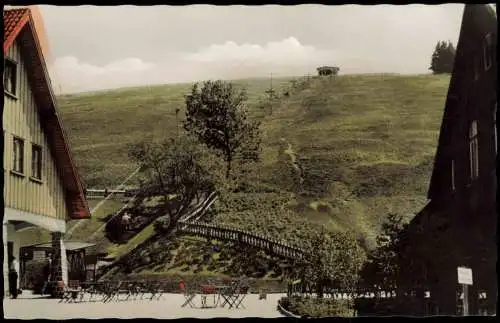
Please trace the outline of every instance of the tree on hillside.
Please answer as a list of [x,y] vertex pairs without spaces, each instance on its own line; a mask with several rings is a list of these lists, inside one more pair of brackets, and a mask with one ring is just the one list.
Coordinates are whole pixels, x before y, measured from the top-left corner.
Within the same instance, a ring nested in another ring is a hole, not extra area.
[[434,73],[432,74],[437,74],[452,73],[453,69],[456,51],[455,47],[453,45],[450,41],[447,42],[443,41],[439,41],[436,45],[431,60],[431,65],[429,69]]
[[244,106],[246,95],[244,90],[238,91],[230,83],[220,81],[205,81],[201,88],[196,83],[192,89],[191,94],[186,97],[186,120],[183,127],[208,147],[214,149],[223,157],[226,164],[226,179],[230,178],[233,165],[236,160],[242,163],[259,160],[260,148],[260,139],[259,122],[248,120],[248,114]]
[[309,247],[310,255],[305,271],[305,279],[314,285],[319,298],[323,297],[324,288],[328,286],[336,287],[349,292],[353,292],[357,282],[359,272],[365,260],[364,252],[358,244],[354,235],[350,232],[336,232],[335,234],[329,233],[324,229],[314,234]]
[[158,142],[144,141],[131,145],[129,152],[129,156],[140,165],[146,179],[142,185],[147,196],[163,196],[161,203],[167,213],[170,224],[175,224],[179,218],[201,192],[207,192],[213,190],[219,178],[215,166],[218,161],[192,138],[187,135],[173,138],[168,138]]
[[403,235],[405,231],[406,225],[402,216],[392,213],[388,215],[387,219],[382,225],[381,231],[376,240],[377,247],[369,255],[368,260],[362,271],[362,278],[365,284],[372,286],[376,285],[386,290],[390,290],[397,287],[397,282],[401,271],[400,264],[400,260],[402,256],[400,248]]

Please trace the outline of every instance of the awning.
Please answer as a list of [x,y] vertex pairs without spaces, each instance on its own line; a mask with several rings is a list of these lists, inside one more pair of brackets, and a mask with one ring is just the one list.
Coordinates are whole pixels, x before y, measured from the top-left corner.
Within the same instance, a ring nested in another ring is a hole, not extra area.
[[[77,241],[64,241],[65,249],[68,251],[73,251],[90,248],[96,246],[96,244],[92,243],[83,242]],[[21,247],[23,248],[28,248],[40,250],[47,249],[53,249],[52,244],[53,243],[49,242],[47,243],[37,244],[26,246]]]

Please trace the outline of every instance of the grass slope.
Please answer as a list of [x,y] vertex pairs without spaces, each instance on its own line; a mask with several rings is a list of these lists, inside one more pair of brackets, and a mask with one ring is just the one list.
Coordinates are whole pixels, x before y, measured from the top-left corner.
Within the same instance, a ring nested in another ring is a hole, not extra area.
[[[424,205],[449,80],[448,76],[357,75],[349,76],[316,78],[292,88],[288,79],[276,79],[272,82],[278,93],[290,92],[273,103],[271,109],[262,109],[259,102],[265,95],[270,80],[239,80],[236,84],[247,87],[251,115],[262,118],[263,142],[262,162],[253,175],[253,193],[233,194],[230,210],[217,201],[215,207],[218,213],[214,221],[279,237],[298,244],[307,237],[307,232],[323,224],[332,230],[353,229],[372,242],[379,224],[389,212],[412,215]],[[126,158],[126,145],[148,135],[175,134],[177,129],[175,109],[180,108],[179,120],[184,119],[183,96],[189,92],[190,84],[181,84],[127,89],[89,94],[70,95],[59,97],[59,104],[81,172],[89,186],[116,185],[136,168]],[[122,246],[113,251],[118,254],[131,246]],[[137,239],[142,241],[151,235],[150,231]],[[164,270],[173,271],[180,269],[175,266]],[[300,185],[292,184],[295,176]]]
[[[133,172],[136,167],[127,159],[127,145],[142,139],[145,135],[175,135],[177,130],[176,116],[175,112],[176,108],[184,108],[184,96],[190,92],[192,84],[175,84],[160,86],[129,88],[100,92],[59,96],[58,101],[65,127],[68,131],[71,144],[79,169],[88,187],[99,187],[117,185]],[[269,85],[269,80],[251,79],[235,81],[235,85],[247,88],[248,102],[256,103],[265,95],[265,91]],[[273,86],[278,92],[287,86],[289,79],[278,79],[273,79]],[[179,115],[179,121],[184,120],[184,110]]]

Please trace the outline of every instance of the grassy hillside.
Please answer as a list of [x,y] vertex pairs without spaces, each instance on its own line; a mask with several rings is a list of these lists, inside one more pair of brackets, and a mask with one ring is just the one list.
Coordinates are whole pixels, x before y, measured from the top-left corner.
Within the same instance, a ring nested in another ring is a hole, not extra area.
[[[264,110],[261,103],[269,84],[268,79],[236,81],[239,86],[245,86],[249,94],[249,105],[252,116],[262,118],[263,142],[262,163],[253,168],[251,191],[227,197],[232,203],[217,203],[215,221],[280,237],[298,243],[319,225],[325,225],[332,230],[354,229],[358,234],[372,241],[381,220],[390,212],[412,215],[424,205],[449,80],[448,76],[419,76],[361,75],[315,78],[292,87],[289,79],[274,79],[273,84],[278,93],[289,92]],[[179,122],[184,118],[183,97],[189,92],[190,84],[181,84],[127,89],[90,94],[68,95],[59,98],[59,103],[77,161],[86,183],[90,186],[117,185],[135,169],[126,156],[126,145],[148,135],[176,134],[177,128],[175,109],[180,107]]]
[[[175,135],[177,130],[176,116],[175,112],[176,108],[184,108],[184,96],[190,92],[192,84],[176,84],[170,85],[120,89],[108,91],[60,96],[58,102],[76,160],[85,181],[89,187],[99,187],[117,185],[136,169],[127,158],[126,148],[128,144],[141,139],[146,135]],[[251,79],[247,80],[235,81],[236,85],[247,88],[248,102],[254,104],[264,97],[265,91],[269,86],[269,80]],[[288,85],[289,79],[278,79],[273,79],[273,86],[278,92]],[[179,116],[179,126],[184,117],[184,111],[180,111]]]

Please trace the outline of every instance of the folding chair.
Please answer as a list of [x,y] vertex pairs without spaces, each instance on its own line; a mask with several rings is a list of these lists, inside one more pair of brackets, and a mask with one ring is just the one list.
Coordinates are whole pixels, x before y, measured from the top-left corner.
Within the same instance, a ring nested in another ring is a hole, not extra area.
[[233,283],[226,289],[224,289],[220,295],[223,299],[224,300],[222,304],[221,305],[223,308],[227,303],[230,309],[234,306],[234,305],[238,296],[237,293],[239,287],[239,283],[237,281],[233,281]]
[[125,301],[129,299],[132,294],[132,291],[133,283],[129,281],[121,281],[118,286],[116,292],[116,297],[117,301],[120,301],[120,295],[125,294],[125,299],[122,299]]
[[195,308],[195,306],[193,302],[193,300],[196,295],[197,294],[190,291],[187,289],[185,284],[184,281],[180,281],[179,286],[179,288],[184,296],[184,297],[186,301],[180,306],[182,307],[186,307],[184,306],[188,305],[192,308]]
[[107,281],[102,281],[96,284],[95,284],[92,290],[90,298],[92,298],[93,295],[97,295],[101,296],[101,301],[104,301],[108,294],[107,289],[109,285],[109,282]]
[[71,280],[70,280],[67,287],[62,281],[58,282],[58,287],[57,285],[58,290],[62,288],[62,295],[60,300],[59,303],[64,302],[75,302],[78,297],[81,302],[82,294],[82,290],[79,281]]
[[151,283],[146,281],[140,281],[137,288],[137,297],[141,296],[140,297],[140,300],[142,300],[146,294],[150,291],[150,287]]
[[246,286],[241,286],[237,295],[237,298],[235,299],[234,306],[235,308],[239,308],[240,306],[243,308],[245,308],[243,304],[244,299],[245,299],[248,294],[249,290],[249,286],[248,286],[244,285]]
[[94,295],[100,294],[100,292],[98,284],[94,282],[86,282],[85,284],[84,293],[87,294],[88,292],[89,296],[88,301],[91,301]]
[[117,290],[118,290],[121,283],[122,282],[115,282],[109,281],[111,282],[106,283],[104,287],[104,293],[103,302],[107,302],[113,300],[113,299],[117,294]]
[[130,292],[130,296],[132,300],[136,300],[143,291],[143,283],[140,281],[134,281],[136,282],[131,282],[129,285]]
[[152,294],[151,301],[154,297],[156,300],[160,300],[162,298],[166,298],[162,295],[167,292],[166,286],[166,282],[164,281],[158,281],[155,286],[153,296]]

